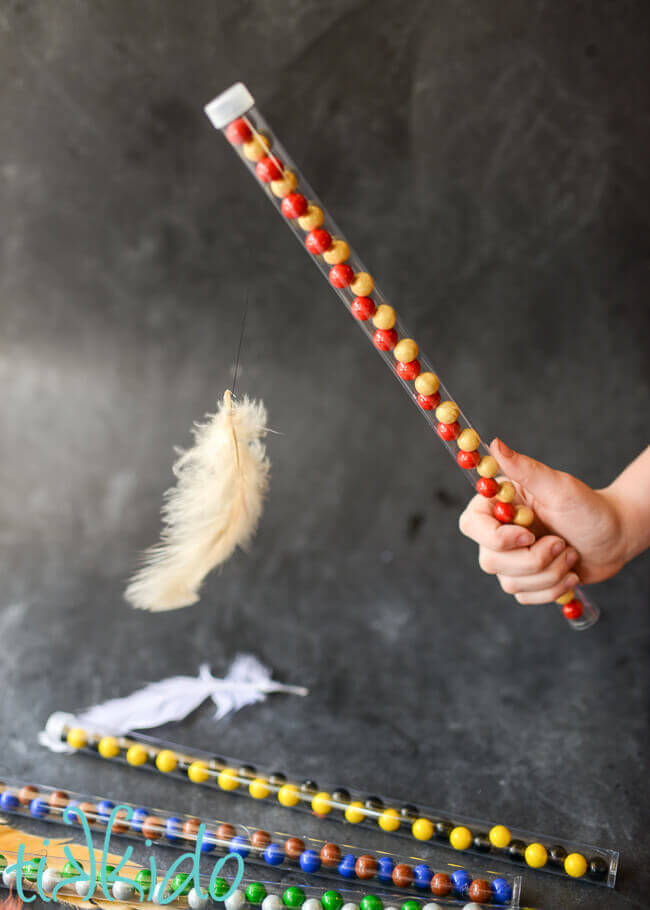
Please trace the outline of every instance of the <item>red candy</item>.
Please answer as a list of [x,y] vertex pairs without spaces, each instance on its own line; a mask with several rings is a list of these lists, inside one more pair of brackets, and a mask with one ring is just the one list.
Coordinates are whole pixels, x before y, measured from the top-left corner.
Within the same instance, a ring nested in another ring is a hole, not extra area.
[[494,505],[493,513],[496,519],[502,523],[510,523],[513,521],[515,513],[515,508],[512,503],[508,503],[497,501]]
[[372,316],[373,316],[376,310],[376,306],[372,298],[357,296],[351,304],[351,311],[355,318],[361,321],[365,321]]
[[563,604],[562,610],[565,617],[570,620],[578,620],[583,614],[583,605],[580,600],[575,599],[564,605]]
[[409,362],[397,362],[396,367],[396,371],[401,378],[406,381],[414,380],[420,373],[420,362],[416,359]]
[[301,216],[306,212],[308,205],[307,199],[301,193],[291,193],[284,197],[281,203],[281,209],[284,216],[289,219],[293,219]]
[[275,157],[265,156],[258,161],[256,168],[256,172],[258,177],[264,184],[281,178],[283,173],[283,167],[281,162]]
[[354,279],[354,272],[352,268],[345,264],[337,264],[330,269],[329,276],[329,280],[332,285],[337,288],[346,288]]
[[398,332],[394,329],[385,330],[379,329],[375,331],[373,338],[373,342],[378,349],[382,351],[389,351],[394,348],[398,340]]
[[330,248],[332,241],[331,236],[328,231],[321,228],[317,228],[309,232],[305,240],[305,244],[309,252],[314,255],[318,255],[324,253]]
[[425,395],[421,393],[417,395],[417,404],[424,410],[432,410],[436,408],[440,402],[440,393],[437,392],[432,395]]
[[492,498],[497,494],[499,487],[498,482],[493,478],[487,478],[481,477],[477,482],[476,489],[479,494],[487,498]]
[[469,452],[460,450],[457,454],[457,463],[464,469],[468,470],[474,468],[479,464],[481,456],[478,451],[473,451]]
[[460,426],[458,422],[454,422],[453,424],[438,423],[436,430],[439,436],[445,441],[451,441],[457,438],[460,432]]
[[249,141],[252,137],[252,130],[243,118],[238,118],[228,125],[225,132],[228,140],[231,144],[236,145]]

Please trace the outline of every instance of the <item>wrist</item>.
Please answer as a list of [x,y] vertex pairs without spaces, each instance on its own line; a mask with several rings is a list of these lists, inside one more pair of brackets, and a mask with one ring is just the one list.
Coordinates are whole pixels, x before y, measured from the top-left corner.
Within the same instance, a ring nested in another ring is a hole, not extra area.
[[627,564],[647,546],[642,541],[645,529],[634,502],[630,501],[621,485],[616,480],[611,484],[598,492],[607,503],[617,528],[617,543],[614,548],[617,559],[623,565]]

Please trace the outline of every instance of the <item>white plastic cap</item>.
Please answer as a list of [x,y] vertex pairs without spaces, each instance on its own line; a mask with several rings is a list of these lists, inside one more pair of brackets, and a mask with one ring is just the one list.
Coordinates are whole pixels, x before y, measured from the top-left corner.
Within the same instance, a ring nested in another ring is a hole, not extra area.
[[72,714],[61,712],[55,712],[49,718],[46,724],[45,732],[50,739],[56,742],[64,739],[64,734],[67,728],[75,726],[76,718]]
[[203,109],[215,128],[222,129],[231,122],[245,113],[254,105],[254,98],[244,84],[240,82],[233,85],[210,102]]

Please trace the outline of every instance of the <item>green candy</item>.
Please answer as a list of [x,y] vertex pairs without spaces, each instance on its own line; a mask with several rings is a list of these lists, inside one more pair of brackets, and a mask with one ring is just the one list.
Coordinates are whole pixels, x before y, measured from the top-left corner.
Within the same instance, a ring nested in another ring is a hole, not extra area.
[[339,892],[332,890],[328,890],[322,895],[321,902],[324,910],[340,910],[344,902],[342,896]]
[[[361,910],[383,910],[383,903],[380,898],[369,893],[362,898],[359,905]],[[419,906],[416,902],[412,902],[417,904],[417,910],[419,910]]]
[[8,863],[6,858],[4,855],[0,854],[0,872],[1,872],[7,867]]
[[404,902],[402,906],[401,910],[421,910],[419,902],[411,899]]
[[71,862],[66,862],[63,868],[61,873],[63,878],[72,878],[79,877],[83,872],[83,865],[79,862],[75,863]]
[[282,896],[283,903],[291,910],[298,910],[306,900],[305,892],[300,887],[292,886],[285,890]]
[[223,896],[229,891],[230,887],[229,883],[225,879],[221,877],[217,877],[212,885],[212,894],[218,898]]
[[175,892],[180,888],[179,894],[188,894],[192,887],[191,875],[188,873],[179,873],[172,879],[171,886],[171,891]]
[[267,891],[264,885],[259,882],[251,882],[247,887],[245,893],[247,901],[252,904],[260,904],[264,899],[266,897]]
[[32,882],[36,882],[38,876],[38,872],[39,860],[32,860],[23,865],[23,875],[26,881]]
[[151,885],[151,872],[146,869],[142,869],[135,875],[135,882],[136,882],[142,885]]

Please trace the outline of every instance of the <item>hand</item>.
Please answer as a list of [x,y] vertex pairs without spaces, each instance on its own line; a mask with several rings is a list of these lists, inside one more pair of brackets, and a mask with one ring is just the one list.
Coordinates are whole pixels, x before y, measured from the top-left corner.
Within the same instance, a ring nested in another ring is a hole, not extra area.
[[517,500],[531,507],[537,516],[532,531],[515,525],[502,524],[492,516],[493,502],[478,495],[471,500],[459,520],[461,532],[479,544],[479,564],[485,572],[496,575],[504,591],[514,595],[521,604],[540,604],[554,601],[581,581],[591,583],[607,579],[620,570],[628,559],[619,504],[612,489],[594,490],[570,474],[557,471],[526,456],[514,452],[498,439],[489,448],[502,470],[517,488]]

